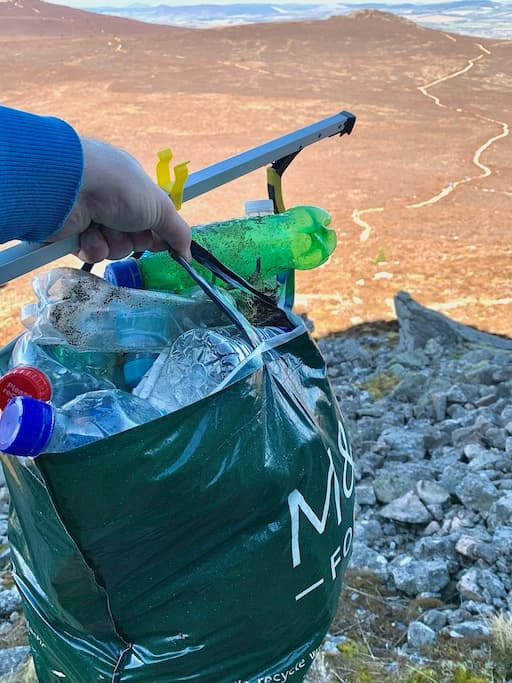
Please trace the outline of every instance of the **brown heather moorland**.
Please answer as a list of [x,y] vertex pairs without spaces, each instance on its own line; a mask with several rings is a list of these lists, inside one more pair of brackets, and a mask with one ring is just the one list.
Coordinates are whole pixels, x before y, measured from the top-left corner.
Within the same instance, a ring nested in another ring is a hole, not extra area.
[[[326,20],[194,30],[153,25],[81,11],[36,0],[0,1],[1,104],[66,118],[82,135],[95,136],[123,147],[136,156],[153,177],[157,150],[171,146],[176,163],[189,159],[191,172],[344,109],[358,117],[352,135],[320,142],[302,151],[284,176],[286,204],[313,203],[329,209],[340,243],[327,266],[298,275],[297,311],[309,313],[319,336],[364,322],[395,317],[391,299],[398,290],[406,290],[421,303],[449,314],[454,319],[497,333],[512,335],[511,247],[512,167],[512,71],[512,41],[473,38],[424,28],[390,14],[367,10]],[[244,199],[264,197],[267,186],[263,169],[183,205],[183,215],[192,224],[242,215]],[[29,275],[0,290],[0,343],[5,342],[20,330],[19,305],[32,298]],[[73,256],[63,262],[78,265]]]

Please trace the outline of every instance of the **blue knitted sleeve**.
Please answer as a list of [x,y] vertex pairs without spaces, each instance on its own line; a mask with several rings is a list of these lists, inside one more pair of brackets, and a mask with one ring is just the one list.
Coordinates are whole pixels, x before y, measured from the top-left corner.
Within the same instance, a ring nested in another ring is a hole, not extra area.
[[0,243],[15,239],[41,242],[61,227],[74,204],[81,184],[83,165],[83,158],[80,140],[77,134],[69,124],[57,118],[40,116],[9,108],[0,106]]

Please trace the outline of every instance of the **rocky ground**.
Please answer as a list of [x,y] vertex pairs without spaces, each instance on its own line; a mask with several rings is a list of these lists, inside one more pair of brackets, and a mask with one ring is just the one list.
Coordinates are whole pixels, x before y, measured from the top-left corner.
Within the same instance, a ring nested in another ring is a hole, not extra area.
[[[507,616],[512,609],[512,340],[462,326],[416,303],[403,292],[396,297],[398,322],[368,324],[318,340],[329,367],[332,382],[351,434],[356,464],[356,539],[339,611],[309,679],[310,683],[334,681],[444,681],[456,683],[500,683],[512,677],[512,657],[506,653],[512,643],[512,624]],[[0,611],[0,681],[34,681],[20,603],[10,575],[7,535],[8,493],[4,485],[0,489],[1,576]],[[496,655],[496,629],[504,642],[501,660]]]
[[[512,340],[478,332],[421,307],[402,292],[395,300],[399,324],[364,325],[346,334],[320,339],[320,346],[330,367],[331,378],[351,433],[356,462],[356,539],[340,610],[324,649],[329,653],[331,677],[322,669],[311,677],[316,681],[339,680],[356,681],[397,679],[398,672],[420,671],[418,681],[501,681],[512,676],[512,659],[499,663],[491,650],[498,630],[511,646],[512,579]],[[443,655],[452,661],[448,672]],[[370,672],[360,669],[366,659]]]

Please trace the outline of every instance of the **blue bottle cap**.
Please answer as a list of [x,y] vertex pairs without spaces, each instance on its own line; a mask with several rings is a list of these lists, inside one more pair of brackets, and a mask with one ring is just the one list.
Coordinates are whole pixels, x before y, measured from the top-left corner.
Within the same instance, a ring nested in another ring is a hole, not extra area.
[[124,381],[128,387],[135,387],[140,381],[147,371],[150,369],[154,362],[156,356],[142,356],[144,357],[129,358],[124,362],[123,369]]
[[144,288],[142,279],[136,259],[131,258],[113,262],[107,265],[104,272],[104,279],[112,284],[116,286],[140,289]]
[[43,451],[49,441],[53,431],[55,416],[55,410],[51,404],[26,396],[12,398],[0,416],[0,451],[19,456],[36,456]]

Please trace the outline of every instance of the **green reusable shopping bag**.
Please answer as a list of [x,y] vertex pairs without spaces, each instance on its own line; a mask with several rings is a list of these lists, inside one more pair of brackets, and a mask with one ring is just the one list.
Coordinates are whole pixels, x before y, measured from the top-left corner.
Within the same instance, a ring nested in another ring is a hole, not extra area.
[[[254,350],[229,383],[204,399],[147,424],[65,453],[43,454],[32,460],[1,454],[11,498],[9,533],[15,581],[22,598],[37,673],[40,683],[95,683],[100,681],[144,683],[298,683],[303,680],[335,613],[351,548],[353,525],[353,466],[348,440],[321,354],[299,318],[288,313],[288,329],[264,343],[255,343],[248,322],[233,308],[231,318],[252,338]],[[0,369],[6,369],[10,348],[0,353]]]

